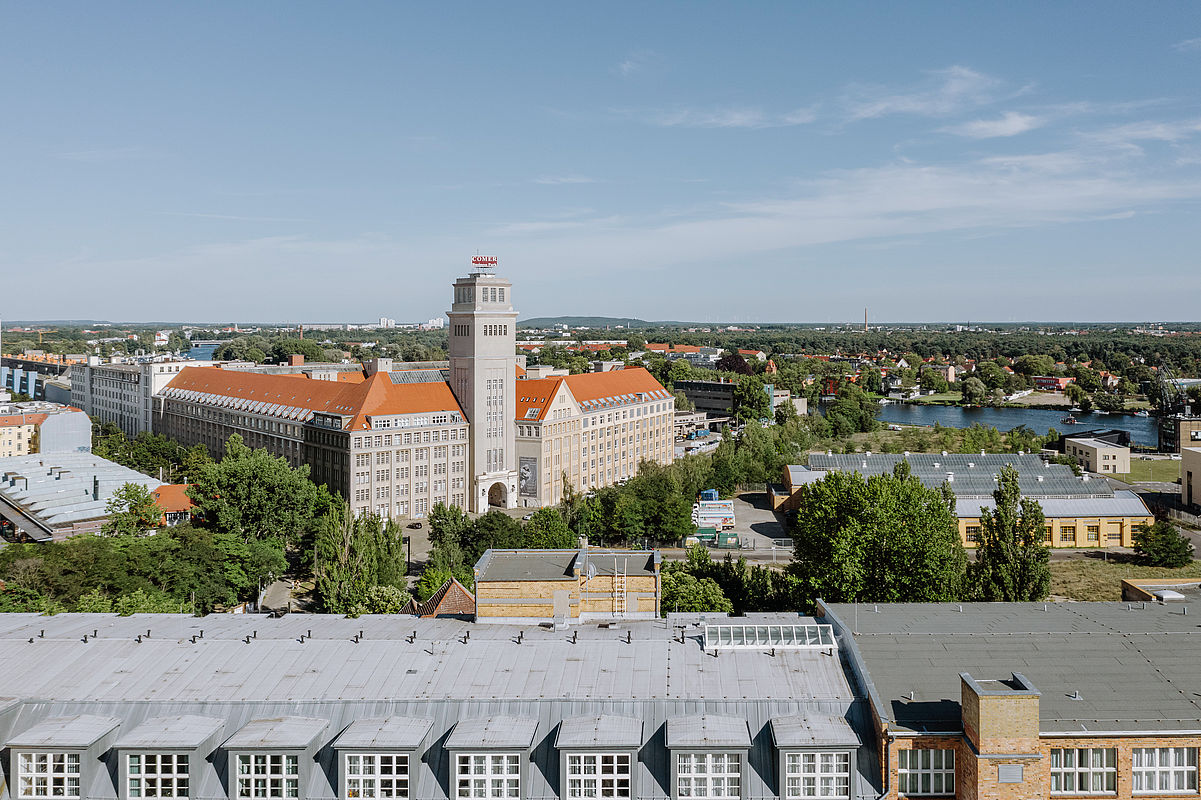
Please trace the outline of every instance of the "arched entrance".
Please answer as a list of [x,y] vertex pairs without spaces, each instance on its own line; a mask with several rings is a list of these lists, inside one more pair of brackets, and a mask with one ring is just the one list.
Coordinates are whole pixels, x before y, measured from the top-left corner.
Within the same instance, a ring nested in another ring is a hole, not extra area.
[[488,504],[493,507],[498,507],[503,508],[507,506],[506,500],[507,492],[506,487],[502,482],[497,482],[490,487],[488,493]]

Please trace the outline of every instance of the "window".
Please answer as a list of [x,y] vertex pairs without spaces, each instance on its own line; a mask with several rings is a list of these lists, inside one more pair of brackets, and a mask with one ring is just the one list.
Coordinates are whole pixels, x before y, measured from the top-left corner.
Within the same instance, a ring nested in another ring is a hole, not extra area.
[[457,798],[520,798],[520,754],[472,754],[457,755]]
[[850,755],[847,751],[840,753],[786,753],[786,776],[785,789],[787,798],[850,798]]
[[631,756],[627,754],[603,754],[582,753],[567,755],[567,798],[631,798],[630,777]]
[[237,800],[245,798],[298,798],[299,778],[299,758],[295,755],[273,754],[259,754],[238,754],[237,759]]
[[910,795],[955,795],[955,750],[945,749],[913,749],[899,751],[899,777],[900,793]]
[[1184,747],[1172,748],[1134,748],[1132,752],[1132,791],[1136,794],[1151,794],[1164,793],[1197,792],[1197,748]]
[[1050,790],[1051,794],[1116,794],[1116,748],[1068,748],[1050,750]]
[[343,797],[348,798],[407,798],[409,789],[408,756],[404,754],[382,754],[345,754],[346,782]]
[[741,765],[741,755],[737,753],[677,753],[677,796],[681,798],[687,797],[702,798],[726,798],[732,800],[740,797]]
[[189,757],[184,755],[145,753],[147,754],[129,754],[126,758],[126,774],[128,798],[185,798],[189,796]]
[[53,798],[79,798],[81,794],[80,789],[80,755],[76,753],[19,753],[18,758],[18,779],[19,797],[24,798],[55,797]]

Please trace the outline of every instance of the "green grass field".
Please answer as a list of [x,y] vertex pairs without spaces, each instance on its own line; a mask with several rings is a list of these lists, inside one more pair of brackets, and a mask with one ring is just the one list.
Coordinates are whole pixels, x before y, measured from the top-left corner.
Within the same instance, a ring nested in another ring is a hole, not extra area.
[[1130,463],[1131,472],[1124,475],[1118,474],[1113,477],[1125,482],[1130,483],[1151,481],[1174,482],[1180,478],[1181,472],[1181,462],[1167,459],[1143,460],[1136,455],[1132,455]]
[[924,395],[914,398],[911,402],[917,404],[934,404],[957,403],[962,400],[962,393],[958,391],[951,391],[929,395]]
[[1089,558],[1051,561],[1051,595],[1081,601],[1121,600],[1121,580],[1127,578],[1163,578],[1168,579],[1201,578],[1201,561],[1194,561],[1191,565],[1177,569],[1147,567],[1127,562],[1105,561]]

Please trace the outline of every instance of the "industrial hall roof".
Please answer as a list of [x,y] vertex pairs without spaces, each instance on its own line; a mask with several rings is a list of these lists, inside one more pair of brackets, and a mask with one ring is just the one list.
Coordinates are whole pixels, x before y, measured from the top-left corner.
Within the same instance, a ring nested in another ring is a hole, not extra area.
[[349,419],[344,421],[344,429],[354,431],[370,428],[368,416],[390,416],[444,411],[455,413],[462,422],[463,413],[449,386],[435,369],[438,380],[430,380],[431,371],[419,370],[412,382],[406,379],[406,373],[377,372],[358,382],[350,383],[289,375],[237,371],[213,367],[189,367],[181,370],[158,395],[168,400],[190,401],[250,414],[259,414],[287,421],[306,423],[316,413],[336,414]]
[[840,643],[884,720],[897,728],[929,732],[961,730],[960,673],[968,673],[978,680],[1023,674],[1040,693],[1040,731],[1045,734],[1084,736],[1116,732],[1155,733],[1189,731],[1201,735],[1201,698],[1194,692],[1201,683],[1201,630],[1196,622],[1201,606],[1195,597],[1186,602],[1169,604],[1110,602],[820,605],[819,610],[836,629]]
[[[0,706],[0,748],[33,738],[58,747],[104,735],[133,748],[177,718],[185,743],[205,741],[227,753],[244,750],[312,752],[317,765],[302,769],[300,797],[328,800],[338,796],[338,751],[385,749],[413,752],[414,796],[437,800],[454,794],[452,753],[477,748],[523,752],[534,765],[524,773],[520,794],[533,800],[557,798],[559,747],[630,751],[640,797],[666,800],[671,786],[671,747],[693,746],[698,731],[711,747],[747,748],[746,790],[751,797],[776,796],[772,721],[779,718],[839,716],[867,736],[871,709],[848,681],[836,648],[784,648],[704,649],[702,615],[673,615],[667,620],[623,621],[619,629],[579,626],[567,632],[537,625],[477,625],[459,620],[387,615],[361,617],[220,615],[198,618],[172,615],[4,614],[0,616],[0,692],[17,700]],[[220,797],[226,757],[197,749],[194,796]],[[854,800],[878,797],[877,759],[870,745],[857,746]],[[87,797],[116,800],[116,784],[105,770],[87,782]],[[744,618],[749,622],[803,624],[812,619],[786,614]],[[112,720],[64,723],[55,720],[85,717]],[[738,720],[730,730],[720,718]]]
[[809,467],[814,470],[857,472],[867,477],[892,473],[896,464],[907,460],[912,474],[928,486],[937,487],[946,482],[958,497],[990,497],[998,484],[998,475],[1003,467],[1009,465],[1018,470],[1021,495],[1029,497],[1111,497],[1114,492],[1107,481],[1076,477],[1069,466],[1058,464],[1047,464],[1038,455],[1008,454],[822,454],[809,455]]

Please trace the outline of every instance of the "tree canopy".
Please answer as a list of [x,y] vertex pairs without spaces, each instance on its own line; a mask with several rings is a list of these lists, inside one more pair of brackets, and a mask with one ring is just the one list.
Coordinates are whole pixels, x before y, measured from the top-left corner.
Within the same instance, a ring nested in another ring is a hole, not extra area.
[[998,487],[994,492],[995,509],[981,508],[979,543],[975,561],[968,569],[969,592],[978,600],[1002,602],[1023,602],[1045,599],[1050,589],[1049,551],[1045,543],[1045,516],[1039,503],[1032,498],[1021,498],[1018,471],[1007,464],[999,474]]

